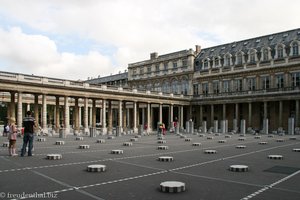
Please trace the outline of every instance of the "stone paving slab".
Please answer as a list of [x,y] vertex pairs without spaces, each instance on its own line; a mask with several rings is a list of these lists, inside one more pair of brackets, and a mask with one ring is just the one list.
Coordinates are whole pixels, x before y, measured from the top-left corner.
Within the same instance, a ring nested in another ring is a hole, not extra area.
[[[45,142],[34,142],[35,152],[33,157],[7,157],[7,148],[0,147],[0,192],[26,193],[33,193],[54,192],[59,199],[181,199],[241,199],[253,194],[250,199],[300,199],[300,173],[289,175],[263,171],[276,165],[295,167],[300,167],[300,157],[298,152],[293,152],[292,148],[300,148],[300,136],[296,136],[298,140],[288,140],[289,136],[269,138],[263,134],[260,139],[254,139],[254,135],[246,135],[245,141],[238,141],[239,135],[234,135],[230,138],[226,138],[226,143],[218,143],[219,140],[223,140],[225,135],[215,136],[211,141],[205,138],[190,134],[186,136],[193,139],[190,143],[175,135],[165,135],[167,150],[157,150],[157,137],[153,135],[141,137],[129,147],[122,146],[124,142],[128,142],[133,135],[118,137],[109,141],[106,136],[99,136],[94,138],[84,137],[84,141],[75,141],[75,136],[69,136],[65,139],[61,139],[57,137],[47,137]],[[186,191],[178,194],[163,193],[159,191],[159,184],[165,181],[180,181],[186,183]],[[86,171],[86,167],[91,164],[103,164],[107,166],[107,171],[100,173],[91,173]],[[241,164],[249,166],[249,172],[233,172],[228,170],[229,165]],[[63,156],[61,160],[47,160],[46,155],[51,153],[59,153]],[[174,162],[160,162],[156,160],[160,156],[174,156]],[[271,160],[266,158],[270,154],[279,154],[284,156],[284,160]],[[124,154],[117,155],[109,153],[114,149],[124,149]],[[216,149],[218,154],[203,154],[204,149]],[[78,149],[80,144],[90,145],[90,149]],[[64,140],[65,145],[54,145],[57,140]],[[236,149],[235,145],[247,145],[246,149]],[[202,144],[199,148],[191,145],[196,141]],[[105,139],[107,143],[96,143],[97,139]],[[259,145],[258,141],[267,141],[268,145]],[[279,138],[284,138],[285,142],[275,142]],[[0,137],[0,144],[4,142],[7,138]],[[22,139],[18,139],[17,146],[21,146]],[[265,187],[274,184],[273,188]]]

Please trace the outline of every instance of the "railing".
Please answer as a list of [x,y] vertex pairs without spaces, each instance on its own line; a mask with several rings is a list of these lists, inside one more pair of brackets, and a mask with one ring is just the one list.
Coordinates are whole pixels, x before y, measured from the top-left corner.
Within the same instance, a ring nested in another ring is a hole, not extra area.
[[136,94],[149,95],[155,97],[160,96],[164,97],[181,98],[190,98],[182,95],[176,95],[164,93],[158,91],[140,90],[117,86],[107,85],[103,85],[89,84],[85,82],[77,81],[66,80],[53,78],[44,77],[40,76],[30,75],[16,73],[6,72],[0,71],[0,82],[2,80],[28,83],[39,84],[50,86],[59,86],[71,88],[93,89],[95,90],[106,91],[121,92],[125,94]]

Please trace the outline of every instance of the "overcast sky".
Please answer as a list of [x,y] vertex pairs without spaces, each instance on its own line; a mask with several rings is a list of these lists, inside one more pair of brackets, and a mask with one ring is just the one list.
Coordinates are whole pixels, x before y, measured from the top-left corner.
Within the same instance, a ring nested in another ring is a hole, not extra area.
[[103,76],[117,73],[126,69],[129,63],[141,61],[148,59],[151,52],[156,52],[160,55],[186,49],[194,48],[197,43],[203,48],[263,35],[294,29],[300,27],[300,0],[162,0],[0,0],[0,71],[6,71],[77,80],[85,80],[89,77]]

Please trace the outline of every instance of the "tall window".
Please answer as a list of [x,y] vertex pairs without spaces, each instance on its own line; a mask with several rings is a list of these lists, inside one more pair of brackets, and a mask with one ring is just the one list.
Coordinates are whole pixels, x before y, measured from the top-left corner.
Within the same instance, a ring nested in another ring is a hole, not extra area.
[[269,59],[269,50],[268,49],[264,49],[263,52],[263,59],[261,60],[265,61],[268,61]]
[[250,55],[250,63],[255,63],[255,51],[253,50],[251,50]]
[[220,63],[220,62],[219,58],[215,58],[214,62],[215,60],[215,64],[214,67],[218,67]]
[[172,93],[174,94],[178,94],[178,81],[177,80],[173,80],[171,86],[172,84]]
[[284,46],[280,45],[277,47],[277,57],[278,59],[283,58],[283,47]]
[[277,75],[276,76],[276,87],[279,88],[283,88],[284,86],[284,74],[279,74]]
[[230,92],[230,86],[229,88],[230,84],[229,80],[224,80],[223,83],[223,92],[226,93]]
[[202,83],[202,94],[207,95],[208,93],[208,83]]
[[300,85],[300,72],[296,72],[291,74],[292,78],[292,87],[299,87]]
[[268,76],[264,76],[262,77],[261,78],[262,83],[261,81],[262,85],[261,88],[265,90],[270,88],[270,77]]
[[156,82],[154,85],[154,91],[160,92],[161,91],[161,87],[159,82]]
[[242,88],[243,85],[242,84],[242,79],[237,79],[235,80],[234,81],[234,87],[235,91],[242,91],[243,86]]
[[208,65],[209,63],[207,59],[205,59],[204,62],[203,69],[208,69]]
[[182,83],[181,86],[182,84],[181,90],[182,88],[182,94],[187,95],[188,93],[188,89],[189,89],[188,85],[188,81],[185,79],[183,79],[181,83]]
[[164,70],[168,70],[168,63],[164,63]]
[[231,60],[230,55],[226,55],[225,58],[225,66],[230,66],[231,64]]
[[164,81],[162,87],[162,92],[165,93],[169,93],[169,88],[170,90],[169,86],[169,83],[166,81]]
[[196,84],[193,84],[193,94],[195,95],[199,95],[198,89],[199,89],[197,82]]
[[182,67],[187,67],[187,59],[183,59],[182,62]]
[[292,46],[292,55],[294,56],[298,56],[299,54],[299,47],[297,42],[294,42]]
[[150,91],[153,90],[152,85],[151,83],[148,83],[146,87],[146,89]]
[[256,89],[256,78],[254,77],[249,78],[247,80],[248,86],[248,90],[253,91]]
[[140,75],[144,74],[144,68],[142,66],[140,69]]
[[147,72],[150,73],[151,73],[151,66],[148,66],[147,68]]
[[237,65],[241,65],[243,61],[243,58],[242,60],[243,56],[241,52],[240,51],[237,55]]
[[158,63],[155,67],[156,72],[159,72],[159,66]]
[[214,81],[213,84],[213,90],[214,94],[218,94],[219,92],[219,81]]
[[177,62],[173,62],[173,68],[177,68]]

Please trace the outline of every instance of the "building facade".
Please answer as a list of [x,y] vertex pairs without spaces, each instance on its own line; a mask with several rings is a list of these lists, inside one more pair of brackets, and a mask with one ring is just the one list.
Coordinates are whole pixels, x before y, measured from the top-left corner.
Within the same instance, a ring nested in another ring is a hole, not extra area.
[[209,127],[212,127],[215,120],[227,120],[229,130],[239,128],[241,118],[245,120],[246,126],[263,132],[265,127],[268,127],[269,131],[275,131],[279,129],[288,129],[288,118],[293,118],[296,128],[300,125],[299,119],[300,79],[300,57],[299,53],[300,39],[300,29],[283,32],[264,36],[203,49],[199,55],[195,58],[195,70],[193,78],[193,93],[194,97],[192,101],[193,109],[193,118],[197,122],[197,126],[201,126],[203,121],[207,121]]

